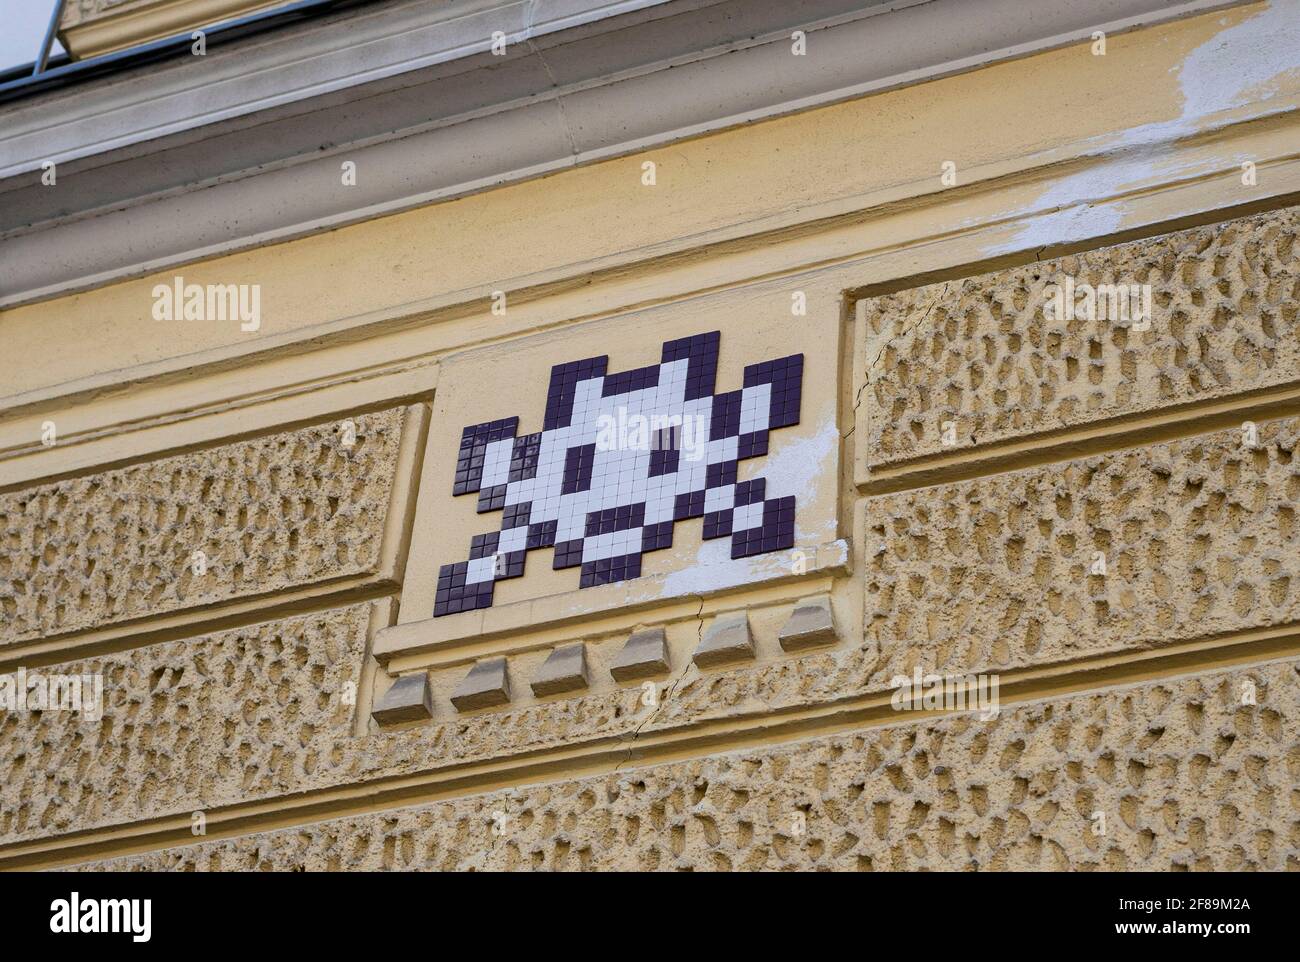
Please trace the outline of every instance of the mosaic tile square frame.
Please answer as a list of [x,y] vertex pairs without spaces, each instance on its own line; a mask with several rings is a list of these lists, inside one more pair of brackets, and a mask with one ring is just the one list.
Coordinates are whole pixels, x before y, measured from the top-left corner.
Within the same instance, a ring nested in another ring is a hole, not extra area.
[[[841,420],[848,342],[839,299],[818,301],[819,309],[792,319],[788,289],[740,287],[478,345],[441,359],[396,625],[412,627],[400,644],[443,647],[479,643],[498,634],[540,631],[567,621],[645,611],[746,586],[822,577],[845,556]],[[689,436],[686,425],[654,424],[635,455],[613,458],[596,431],[580,437],[574,421],[609,413],[665,413],[636,403],[673,386],[677,413],[701,414],[702,429]],[[699,456],[698,445],[708,445],[715,418],[728,450]],[[592,499],[589,490],[609,486],[609,499]],[[544,440],[568,432],[563,446]],[[555,499],[566,505],[564,526]],[[755,388],[768,399],[759,408]]]
[[519,436],[520,417],[512,416],[469,425],[462,430],[451,487],[451,495],[477,494],[477,513],[502,512],[499,530],[471,536],[468,559],[439,567],[433,610],[435,618],[492,606],[497,581],[524,576],[528,551],[553,547],[553,569],[579,568],[579,589],[640,577],[644,553],[672,547],[675,524],[701,517],[704,539],[729,538],[733,560],[789,548],[795,544],[796,497],[792,494],[768,498],[765,477],[738,482],[738,463],[768,454],[770,432],[799,424],[804,381],[804,354],[792,354],[747,365],[740,390],[715,392],[722,332],[710,331],[663,342],[660,363],[611,374],[607,354],[552,365],[540,432]]

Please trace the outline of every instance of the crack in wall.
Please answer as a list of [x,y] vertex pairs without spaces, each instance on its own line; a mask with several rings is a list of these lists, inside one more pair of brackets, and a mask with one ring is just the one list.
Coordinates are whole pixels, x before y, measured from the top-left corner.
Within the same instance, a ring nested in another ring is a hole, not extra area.
[[891,338],[887,338],[877,353],[876,357],[867,365],[864,375],[864,381],[856,393],[852,409],[853,417],[852,423],[847,431],[841,435],[841,441],[846,440],[853,434],[856,429],[858,414],[863,398],[863,394],[871,384],[871,376],[879,364],[892,339],[905,337],[926,322],[939,302],[945,297],[951,282],[945,282],[943,288],[935,297],[921,318]]
[[859,409],[862,402],[862,396],[869,385],[864,378],[864,383],[861,385],[856,393],[852,411],[853,417],[850,425],[847,431],[841,435],[841,440],[846,440],[853,434],[856,429],[857,419]]
[[[634,729],[628,742],[627,757],[620,761],[613,770],[612,774],[617,774],[624,764],[631,761],[634,744],[641,732],[657,718],[693,665],[692,659],[688,656],[685,666],[677,677],[673,679],[655,708],[643,722]],[[697,649],[703,637],[703,612],[705,601],[703,595],[697,595],[700,605],[695,616],[698,624],[697,635]]]
[[577,156],[580,152],[566,113],[563,101],[563,94],[558,93],[560,85],[551,67],[542,53],[532,39],[537,2],[533,0],[528,5],[528,18],[525,28],[524,41],[528,46],[529,50],[537,57],[553,87],[557,89],[557,95],[553,98],[560,116],[561,122],[573,156]]
[[[937,305],[945,296],[952,281],[944,282],[942,290],[937,294],[922,317],[894,336],[900,338],[905,337],[924,324],[928,319]],[[882,357],[888,346],[888,340],[881,347],[873,361],[867,367],[866,373],[868,378],[879,364]],[[855,402],[855,411],[858,406]],[[868,385],[864,384],[864,388]]]

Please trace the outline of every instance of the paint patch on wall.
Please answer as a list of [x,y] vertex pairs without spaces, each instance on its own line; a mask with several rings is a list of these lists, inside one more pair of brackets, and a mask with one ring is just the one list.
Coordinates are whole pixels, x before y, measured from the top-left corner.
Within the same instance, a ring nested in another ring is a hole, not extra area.
[[1223,29],[1187,55],[1178,71],[1177,84],[1183,103],[1178,117],[1123,129],[1088,142],[1086,153],[1099,161],[1054,182],[1032,202],[1002,215],[1025,219],[1009,238],[987,246],[988,255],[1022,252],[1056,244],[1092,240],[1118,231],[1125,226],[1130,207],[1123,202],[1101,203],[1096,202],[1151,184],[1217,173],[1251,157],[1210,153],[1183,160],[1170,146],[1177,141],[1210,131],[1224,124],[1284,112],[1291,104],[1274,102],[1280,84],[1299,70],[1296,53],[1300,48],[1300,3],[1276,2],[1261,6],[1236,23],[1226,16],[1220,19]]

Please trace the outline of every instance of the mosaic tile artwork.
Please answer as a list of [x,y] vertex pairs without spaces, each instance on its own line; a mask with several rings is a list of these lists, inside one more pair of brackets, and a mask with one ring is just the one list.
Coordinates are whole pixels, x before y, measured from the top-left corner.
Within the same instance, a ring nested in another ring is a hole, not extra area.
[[452,494],[478,493],[477,512],[502,511],[500,530],[472,537],[468,560],[440,567],[434,616],[491,607],[497,580],[522,576],[528,550],[552,547],[554,569],[580,567],[579,588],[640,577],[643,553],[671,547],[676,522],[702,517],[704,539],[730,537],[732,559],[793,547],[795,496],[768,497],[764,477],[737,483],[738,461],[767,454],[770,431],[799,423],[804,358],[801,353],[745,367],[742,389],[714,394],[721,332],[714,331],[664,343],[660,364],[609,375],[607,355],[553,366],[541,432],[518,436],[518,416],[465,427],[460,446]]

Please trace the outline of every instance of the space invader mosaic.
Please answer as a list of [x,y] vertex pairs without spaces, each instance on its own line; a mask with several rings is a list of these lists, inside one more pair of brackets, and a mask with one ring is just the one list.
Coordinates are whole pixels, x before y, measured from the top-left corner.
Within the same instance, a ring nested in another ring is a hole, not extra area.
[[500,530],[472,537],[468,560],[440,567],[434,616],[491,607],[497,580],[522,576],[529,550],[552,547],[554,569],[578,568],[581,588],[640,577],[643,553],[671,547],[675,523],[701,517],[704,539],[729,538],[733,560],[794,546],[795,496],[767,497],[765,478],[737,482],[738,462],[767,454],[770,431],[799,423],[804,357],[798,354],[746,366],[740,390],[714,393],[721,333],[716,331],[665,342],[659,364],[615,374],[607,373],[608,355],[553,366],[541,432],[518,436],[518,416],[472,425],[463,429],[452,494],[478,493],[478,513],[502,511]]

